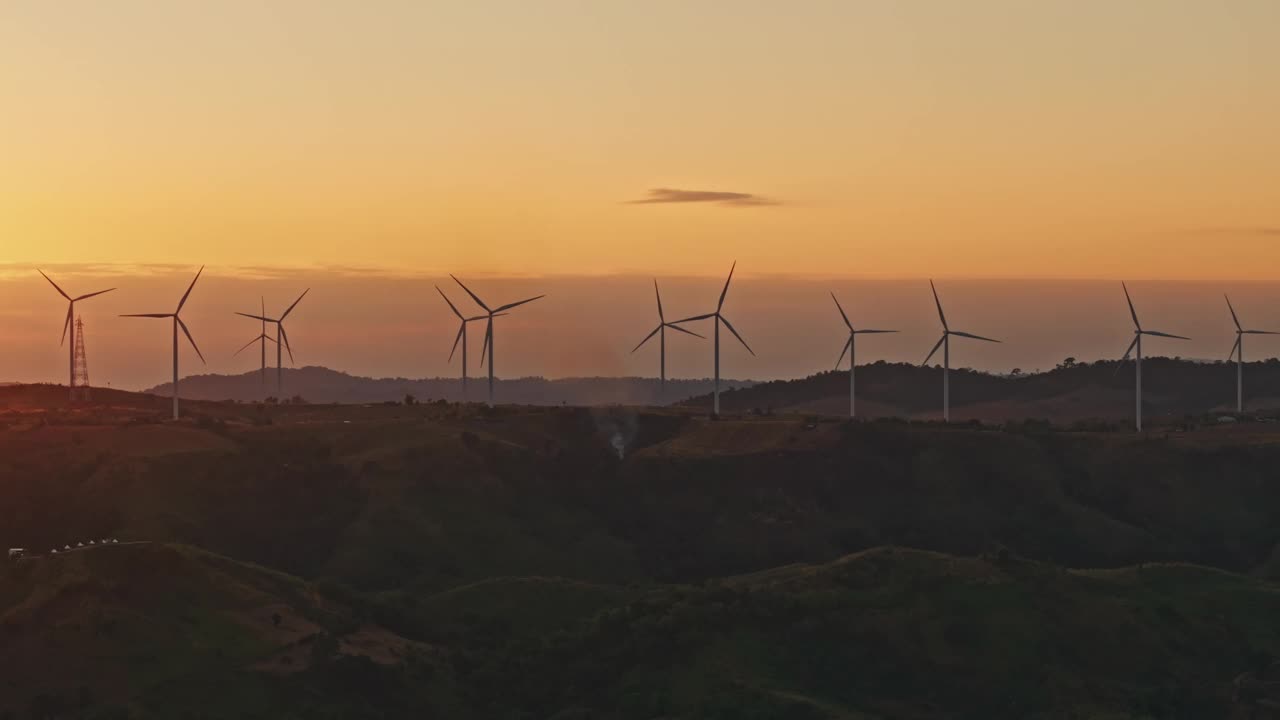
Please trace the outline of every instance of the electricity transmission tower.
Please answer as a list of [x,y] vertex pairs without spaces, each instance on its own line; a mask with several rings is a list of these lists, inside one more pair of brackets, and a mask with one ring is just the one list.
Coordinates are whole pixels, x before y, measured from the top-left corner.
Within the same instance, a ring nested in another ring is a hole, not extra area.
[[74,330],[72,384],[71,392],[73,400],[84,401],[90,400],[90,388],[87,358],[85,345],[84,328],[82,318],[77,317]]

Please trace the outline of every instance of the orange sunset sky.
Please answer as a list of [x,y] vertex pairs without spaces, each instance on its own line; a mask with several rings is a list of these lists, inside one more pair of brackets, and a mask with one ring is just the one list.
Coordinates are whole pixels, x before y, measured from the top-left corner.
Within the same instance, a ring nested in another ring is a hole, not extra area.
[[[277,306],[308,284],[318,296],[290,335],[311,336],[305,362],[376,374],[451,374],[443,359],[385,358],[412,336],[414,353],[433,353],[453,337],[430,284],[453,272],[489,280],[495,296],[530,288],[572,298],[511,318],[508,374],[653,373],[651,358],[622,357],[649,327],[651,276],[684,278],[691,313],[712,300],[729,261],[739,261],[743,313],[811,307],[814,353],[838,352],[826,289],[869,294],[857,281],[884,282],[915,304],[884,304],[880,317],[921,328],[885,351],[917,362],[932,343],[926,276],[972,288],[974,331],[1032,330],[1031,308],[1078,314],[1080,328],[1094,319],[1081,307],[1113,309],[1120,277],[1151,284],[1150,314],[1177,318],[1179,286],[1216,333],[1223,290],[1251,293],[1259,323],[1280,298],[1271,284],[1280,268],[1280,8],[1275,0],[1043,0],[759,2],[748,0],[378,2],[133,0],[52,2],[17,0],[0,6],[0,299],[0,335],[13,341],[0,362],[0,379],[64,379],[57,336],[65,309],[33,268],[44,267],[85,293],[103,280],[122,289],[93,310],[98,363],[124,387],[163,381],[167,368],[126,362],[131,349],[163,354],[164,330],[113,318],[116,312],[167,310],[196,266],[207,263],[210,282],[192,297],[205,304],[204,338],[236,347],[243,328],[224,316],[264,294]],[[788,376],[825,368],[785,318],[731,318],[759,344],[789,349],[725,371],[737,377]],[[517,341],[585,334],[611,359],[570,363],[546,353],[520,356]],[[1047,336],[1003,356],[980,355],[972,364],[997,368],[1044,365],[1068,353]],[[590,281],[626,311],[623,329],[602,331]],[[1126,317],[1099,326],[1096,351],[1123,352]],[[673,362],[677,374],[708,375],[701,352]],[[334,335],[347,322],[369,336],[359,351]],[[1215,357],[1229,349],[1214,337],[1184,355]],[[208,371],[236,372],[220,345]],[[389,276],[405,290],[385,303]],[[1002,290],[982,290],[977,279],[1000,280]],[[1071,310],[1072,287],[1090,298]],[[1082,282],[1036,287],[1034,279]]]

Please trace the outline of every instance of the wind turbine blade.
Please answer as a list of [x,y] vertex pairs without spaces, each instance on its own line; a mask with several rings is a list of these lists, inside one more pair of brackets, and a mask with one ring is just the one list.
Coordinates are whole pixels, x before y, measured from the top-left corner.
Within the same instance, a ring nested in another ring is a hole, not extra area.
[[1224,293],[1224,298],[1227,303],[1234,322],[1238,330],[1242,330],[1240,323],[1228,296]]
[[839,369],[844,357],[848,352],[853,340],[852,335],[846,341],[842,350],[835,365],[835,369]]
[[273,338],[269,336],[264,333],[260,337],[265,340],[273,343],[278,344],[276,340]]
[[1280,332],[1269,331],[1251,330],[1242,330],[1241,333],[1246,334],[1274,335],[1280,334]]
[[690,317],[675,321],[669,325],[703,320],[715,317],[717,313],[709,313]]
[[464,317],[456,307],[436,284],[435,288],[457,317],[461,319],[465,319]]
[[1241,343],[1241,338],[1239,333],[1227,357],[1227,361],[1229,361],[1235,356],[1236,352],[1240,347]]
[[961,337],[996,343],[1001,343],[1002,341],[989,338],[965,332],[957,331],[951,331],[950,334]]
[[719,318],[731,332],[748,351],[750,353],[755,356],[754,352],[738,333],[727,319],[721,314]]
[[202,361],[202,364],[206,362],[201,352],[195,342],[185,323],[180,318],[175,315],[175,319],[195,351]]
[[449,363],[451,361],[461,340],[462,340],[465,328],[465,322],[460,324],[459,329],[455,337],[455,341],[448,358]]
[[633,349],[630,353],[634,353],[662,329],[663,325],[660,324],[640,341]]
[[1123,356],[1120,362],[1122,363],[1127,362],[1131,355],[1138,342],[1138,338],[1134,337],[1136,338],[1133,340]]
[[69,304],[68,308],[68,312],[65,319],[62,333],[62,337],[60,341],[60,346],[64,345],[67,333],[72,321],[73,306]]
[[1122,281],[1122,285],[1131,315],[1133,321],[1136,329],[1141,330],[1141,327],[1134,307],[1127,289],[1127,285]]
[[294,358],[292,354],[291,347],[288,340],[287,333],[283,325],[278,323],[278,326],[280,331],[281,339],[288,354],[290,359],[291,365],[294,364]]
[[852,332],[853,328],[846,314],[835,295],[831,292],[831,296],[837,307],[842,317],[844,322],[849,330]]
[[244,350],[248,348],[262,339],[262,335],[254,338],[247,343],[234,353],[233,352],[233,357],[237,356]]
[[492,312],[490,308],[474,293],[464,284],[454,276],[450,275],[460,287],[462,287],[467,294],[481,307],[487,312]]
[[727,293],[736,265],[736,259],[733,264],[719,299],[717,307],[717,313],[721,310],[726,297]]
[[665,323],[664,313],[657,282],[655,277],[654,284],[655,294],[660,321],[660,322]]
[[1147,331],[1143,330],[1142,333],[1147,335],[1170,338],[1177,339],[1190,340],[1190,338],[1156,331]]
[[310,291],[308,287],[288,308],[282,315],[280,319],[282,322],[290,313]]
[[935,301],[936,306],[939,314],[940,320],[945,330],[949,329],[936,289],[932,280],[930,280],[930,285]]
[[935,345],[922,363],[922,366],[927,366],[929,361],[937,351],[943,344],[946,339],[946,334],[944,334]]
[[853,332],[856,334],[873,334],[896,333],[900,331],[896,330],[869,329],[863,330],[854,330]]
[[665,326],[673,330],[696,337],[702,339],[706,339],[705,337],[697,333],[688,330],[673,324],[674,323],[664,323]]
[[487,323],[486,330],[482,347],[482,353],[480,357],[480,367],[484,367],[483,366],[488,349],[492,332],[492,319],[490,318]]
[[65,293],[54,281],[41,270],[37,269],[37,270],[55,289],[60,294],[69,301],[73,299]]
[[239,312],[234,313],[248,318],[254,319],[258,319],[264,322],[276,322],[276,320],[271,318],[265,317],[265,315],[257,315]]
[[123,314],[119,317],[130,317],[153,318],[169,318],[175,315],[172,313],[150,313],[146,314]]
[[74,299],[75,301],[79,301],[83,300],[103,294],[110,292],[117,288],[111,288],[109,289],[100,291],[80,296]]
[[545,297],[546,295],[542,295],[503,305],[493,310],[492,313],[496,314],[513,308]]
[[182,297],[175,312],[175,314],[181,311],[191,292],[203,271],[203,266],[201,266],[192,282]]

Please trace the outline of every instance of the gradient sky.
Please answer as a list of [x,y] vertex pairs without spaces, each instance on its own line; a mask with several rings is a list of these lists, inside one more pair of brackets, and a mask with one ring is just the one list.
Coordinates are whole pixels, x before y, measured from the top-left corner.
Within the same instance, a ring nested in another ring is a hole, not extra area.
[[[1046,0],[755,2],[749,0],[374,2],[136,0],[51,2],[16,0],[0,7],[0,270],[16,285],[0,291],[27,298],[35,264],[81,271],[94,262],[145,266],[149,283],[166,267],[206,264],[229,282],[303,271],[354,293],[371,276],[438,278],[448,271],[489,277],[680,276],[714,281],[736,257],[748,282],[816,283],[817,279],[1114,279],[1269,283],[1280,264],[1280,9],[1274,0]],[[369,332],[384,333],[372,283],[341,301]],[[0,358],[0,376],[26,376],[28,363]],[[511,320],[515,332],[531,330],[532,318]],[[1000,308],[987,307],[977,319],[998,321]]]

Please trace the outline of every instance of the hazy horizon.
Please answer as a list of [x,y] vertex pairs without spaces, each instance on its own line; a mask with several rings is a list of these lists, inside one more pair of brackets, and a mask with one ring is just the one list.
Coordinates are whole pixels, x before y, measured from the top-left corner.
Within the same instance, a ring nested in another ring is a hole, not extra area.
[[[258,324],[233,312],[257,312],[259,295],[265,295],[268,315],[279,312],[309,286],[311,291],[286,322],[297,366],[318,365],[360,376],[421,378],[457,376],[461,356],[447,360],[458,324],[432,285],[438,284],[463,311],[479,310],[448,277],[410,277],[361,271],[262,269],[253,277],[225,275],[209,267],[194,290],[182,315],[209,363],[204,365],[183,341],[181,375],[242,373],[260,365],[257,347],[232,355],[258,333]],[[832,368],[845,339],[843,325],[828,293],[835,292],[856,326],[902,330],[899,334],[868,337],[859,343],[859,361],[921,362],[941,333],[927,279],[813,279],[758,276],[739,266],[724,311],[758,355],[752,358],[726,331],[722,336],[722,375],[727,378],[758,380],[801,377]],[[632,355],[631,350],[657,323],[651,276],[500,278],[480,276],[462,278],[491,305],[544,293],[549,296],[498,320],[498,377],[657,376],[657,338]],[[1133,335],[1120,283],[1112,280],[1026,280],[939,278],[938,287],[951,327],[1003,340],[1002,345],[956,340],[952,347],[952,365],[996,372],[1047,370],[1068,356],[1088,361],[1119,358]],[[76,306],[85,320],[91,383],[140,390],[171,380],[170,327],[165,321],[116,317],[121,313],[171,311],[197,268],[123,266],[110,272],[51,266],[44,269],[72,296],[118,285],[116,291]],[[1128,284],[1145,328],[1191,336],[1192,341],[1148,341],[1145,353],[1208,360],[1225,359],[1235,337],[1222,292],[1228,292],[1248,329],[1280,329],[1280,284],[1133,280]],[[0,274],[0,319],[10,339],[0,365],[0,380],[66,383],[67,347],[57,345],[67,304],[34,269]],[[724,278],[707,277],[658,278],[669,320],[712,310]],[[711,341],[668,333],[668,377],[693,379],[711,376]],[[1259,335],[1248,339],[1246,361],[1280,355],[1280,342]],[[482,325],[472,325],[470,374],[477,377]],[[709,337],[710,325],[690,324]]]

